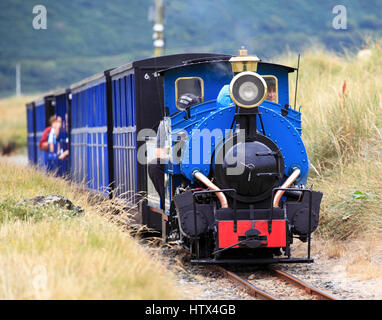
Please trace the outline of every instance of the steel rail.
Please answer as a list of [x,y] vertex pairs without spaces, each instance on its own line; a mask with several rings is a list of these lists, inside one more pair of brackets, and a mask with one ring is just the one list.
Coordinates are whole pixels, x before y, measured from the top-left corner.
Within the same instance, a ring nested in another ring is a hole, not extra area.
[[[294,276],[289,274],[274,267],[268,267],[268,269],[274,273],[278,278],[287,281],[292,285],[304,289],[306,293],[317,296],[321,300],[340,300],[340,299],[310,285]],[[231,279],[240,284],[251,296],[267,300],[280,300],[282,299],[264,291],[258,288],[248,281],[244,279],[235,273],[226,269],[219,265],[215,265],[216,269],[225,274]]]
[[331,295],[323,291],[312,286],[290,274],[274,267],[268,267],[268,269],[272,271],[276,276],[285,280],[291,284],[295,286],[299,287],[303,289],[309,294],[317,296],[319,299],[324,300],[339,300],[338,298]]
[[223,273],[224,273],[231,279],[232,279],[238,283],[245,288],[245,289],[250,295],[254,297],[259,298],[266,300],[280,300],[279,298],[272,295],[258,288],[252,284],[236,274],[218,265],[215,265],[215,269],[216,268]]

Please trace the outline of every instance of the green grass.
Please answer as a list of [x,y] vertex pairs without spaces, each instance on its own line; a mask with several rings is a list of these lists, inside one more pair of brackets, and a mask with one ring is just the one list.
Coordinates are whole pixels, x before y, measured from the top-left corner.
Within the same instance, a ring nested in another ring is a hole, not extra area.
[[312,178],[309,182],[314,184],[314,188],[324,192],[324,196],[322,204],[320,222],[318,232],[322,238],[342,240],[363,238],[366,233],[370,236],[382,233],[382,187],[380,181],[380,177],[382,177],[382,158],[376,159],[366,159],[358,158],[358,159],[339,170],[333,169],[324,176]]

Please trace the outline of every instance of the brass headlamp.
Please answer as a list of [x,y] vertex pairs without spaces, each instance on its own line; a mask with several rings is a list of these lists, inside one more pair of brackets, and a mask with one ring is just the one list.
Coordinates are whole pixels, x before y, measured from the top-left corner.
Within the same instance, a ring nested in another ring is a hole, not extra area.
[[257,56],[253,55],[248,56],[248,53],[246,49],[245,49],[243,45],[239,51],[238,49],[239,55],[235,57],[232,57],[229,61],[231,64],[233,73],[236,75],[236,74],[241,72],[248,71],[256,72],[258,63],[260,60]]

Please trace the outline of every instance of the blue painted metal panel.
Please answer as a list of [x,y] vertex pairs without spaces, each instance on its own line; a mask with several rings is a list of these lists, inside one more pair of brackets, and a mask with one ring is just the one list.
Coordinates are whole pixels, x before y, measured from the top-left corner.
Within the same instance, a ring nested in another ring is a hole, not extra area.
[[94,148],[94,152],[95,156],[93,161],[93,165],[96,161],[97,165],[94,176],[94,181],[96,185],[96,189],[102,191],[106,192],[108,189],[110,183],[108,175],[108,163],[107,140],[107,112],[106,89],[106,82],[103,82],[95,88],[94,92],[96,104],[94,109],[95,115],[94,123],[97,129],[93,135],[93,139],[96,139]]
[[119,75],[112,77],[113,95],[113,113],[114,117],[113,138],[114,170],[114,176],[116,188],[116,195],[125,199],[131,202],[135,202],[137,190],[137,154],[136,131],[135,115],[134,80],[134,74],[130,73]]
[[[216,100],[210,100],[210,101],[194,106],[190,107],[190,118],[187,117],[187,113],[185,111],[174,114],[171,118],[171,129],[172,141],[175,142],[180,134],[184,132],[189,136],[192,134],[192,131],[198,123],[200,121],[210,114],[216,111],[217,104]],[[172,174],[181,174],[180,164],[175,162],[169,162],[167,171]],[[175,153],[172,158],[176,158]]]
[[193,171],[197,170],[207,176],[209,175],[210,171],[212,157],[216,146],[226,137],[234,118],[235,110],[234,106],[230,105],[222,108],[218,108],[204,117],[195,124],[183,149],[184,151],[182,160],[180,165],[182,173],[190,180],[194,181]]
[[73,180],[78,183],[84,183],[87,179],[87,170],[86,161],[87,155],[86,151],[87,139],[87,131],[83,116],[83,92],[79,92],[72,95],[72,100],[71,135],[71,148],[70,152],[71,160],[71,175]]
[[72,111],[71,152],[75,156],[71,156],[72,162],[72,173],[74,181],[85,183],[90,189],[105,193],[110,191],[110,184],[108,172],[109,168],[107,133],[107,105],[106,92],[107,86],[105,76],[95,80],[91,81],[78,88],[74,89],[72,95]]
[[[302,132],[301,125],[301,113],[291,108],[288,108],[288,115],[284,118],[288,119],[294,127],[299,133],[301,136],[301,130]],[[263,107],[271,110],[281,115],[281,112],[282,108],[279,104],[268,101],[264,101],[262,104]]]
[[[262,118],[264,126],[266,129],[266,136],[276,143],[283,155],[285,168],[285,175],[289,176],[293,172],[293,168],[297,167],[302,171],[296,182],[298,184],[306,184],[307,177],[309,172],[309,163],[306,150],[300,134],[289,120],[276,112],[260,105],[259,110],[262,114]],[[258,119],[258,128],[261,125]]]
[[[212,153],[215,148],[227,133],[226,130],[231,128],[233,121],[236,107],[229,96],[229,89],[226,85],[221,91],[216,102],[211,102],[195,106],[191,110],[191,119],[184,119],[185,113],[181,112],[171,117],[171,128],[173,136],[183,129],[187,132],[188,138],[183,148],[183,156],[180,166],[180,172],[187,178],[192,181],[194,180],[192,173],[197,170],[206,175],[210,174]],[[301,176],[295,181],[299,184],[306,184],[309,168],[309,163],[306,151],[300,133],[294,122],[299,115],[297,114],[291,114],[284,118],[281,114],[281,109],[279,105],[270,103],[265,103],[258,108],[261,114],[267,137],[273,140],[278,146],[284,157],[285,169],[285,175],[289,176],[292,172],[294,167],[298,167],[301,171]],[[212,147],[209,151],[200,147],[203,146],[203,140],[199,137],[203,136],[203,129],[207,129],[208,144]],[[169,166],[173,173],[178,173],[177,168]],[[261,124],[258,118],[258,127],[260,130]]]

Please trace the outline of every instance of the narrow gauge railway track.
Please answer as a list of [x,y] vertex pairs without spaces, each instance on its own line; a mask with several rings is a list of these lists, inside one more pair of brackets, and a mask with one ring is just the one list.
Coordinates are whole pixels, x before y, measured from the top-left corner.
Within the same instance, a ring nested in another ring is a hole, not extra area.
[[[248,272],[239,274],[228,270],[220,266],[215,266],[218,270],[228,276],[232,280],[238,283],[245,288],[249,294],[256,298],[267,300],[286,300],[286,298],[300,300],[339,300],[339,299],[323,291],[312,286],[290,274],[273,267],[269,267],[265,271],[262,271],[263,275],[255,282],[248,280]],[[282,288],[280,289],[274,289],[275,293],[270,293],[268,289],[263,289],[264,283],[260,287],[256,282],[264,282],[266,278],[268,287],[272,280],[272,286],[276,288]],[[294,293],[290,293],[292,289]]]

